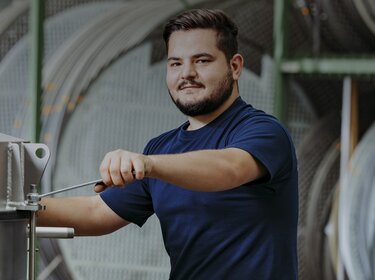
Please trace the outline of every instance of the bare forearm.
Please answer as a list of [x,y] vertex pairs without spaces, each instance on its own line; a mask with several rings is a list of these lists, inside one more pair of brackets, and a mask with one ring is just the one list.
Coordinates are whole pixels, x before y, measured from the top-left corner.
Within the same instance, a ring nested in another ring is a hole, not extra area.
[[185,188],[198,191],[220,191],[233,188],[263,176],[265,172],[260,164],[246,152],[238,149],[225,149],[223,150],[204,150],[175,155],[160,155],[150,156],[152,163],[152,168],[150,172],[147,176],[160,179]]
[[75,229],[75,235],[101,235],[109,233],[127,224],[127,223],[119,218],[116,220],[115,214],[109,212],[113,217],[110,219],[104,217],[103,211],[99,210],[104,207],[100,202],[100,197],[79,197],[57,198],[43,198],[41,204],[46,209],[38,211],[37,222],[38,226],[65,227],[71,227]]
[[81,232],[81,227],[84,227],[85,216],[90,211],[91,205],[90,200],[85,203],[80,202],[81,198],[77,197],[71,198],[43,198],[40,204],[45,208],[45,209],[38,212],[37,223],[40,226],[63,227],[74,227],[77,234],[80,230]]
[[[247,152],[241,149],[235,148],[227,148],[219,150],[202,150],[178,154],[160,155],[144,155],[123,150],[118,150],[107,153],[102,162],[100,168],[101,177],[106,186],[114,185],[119,186],[130,183],[135,180],[140,180],[146,177],[156,178],[181,187],[197,191],[220,191],[230,189],[259,178],[266,174],[265,167]],[[99,191],[104,188],[100,188],[95,191]]]

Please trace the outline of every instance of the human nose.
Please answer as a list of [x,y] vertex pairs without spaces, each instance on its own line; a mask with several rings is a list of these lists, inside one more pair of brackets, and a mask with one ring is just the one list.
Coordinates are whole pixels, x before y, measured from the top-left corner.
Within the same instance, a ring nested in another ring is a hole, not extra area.
[[182,72],[181,75],[182,79],[190,79],[196,76],[197,75],[196,70],[194,66],[194,64],[190,63],[185,63],[182,68]]

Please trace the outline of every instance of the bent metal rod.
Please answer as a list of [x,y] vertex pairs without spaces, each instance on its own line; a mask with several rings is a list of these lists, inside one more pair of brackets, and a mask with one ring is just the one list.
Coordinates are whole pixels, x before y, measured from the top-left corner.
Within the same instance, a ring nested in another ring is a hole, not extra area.
[[39,199],[40,198],[52,195],[63,192],[79,188],[90,185],[95,184],[102,183],[102,179],[99,179],[95,180],[79,184],[68,187],[58,190],[54,191],[39,195]]
[[[46,193],[39,195],[38,194],[38,198],[40,198],[52,195],[59,193],[64,192],[75,189],[90,185],[94,184],[103,183],[102,179],[97,179],[92,181],[91,181],[75,185],[61,189]],[[132,172],[133,176],[135,176],[135,172],[133,169]]]

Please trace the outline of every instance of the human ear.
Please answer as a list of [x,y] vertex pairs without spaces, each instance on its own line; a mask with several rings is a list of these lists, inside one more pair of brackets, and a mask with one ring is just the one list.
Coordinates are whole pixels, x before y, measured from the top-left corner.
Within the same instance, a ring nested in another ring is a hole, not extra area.
[[241,74],[243,68],[244,60],[241,54],[235,54],[232,58],[230,62],[230,65],[232,72],[233,79],[236,81],[238,80]]

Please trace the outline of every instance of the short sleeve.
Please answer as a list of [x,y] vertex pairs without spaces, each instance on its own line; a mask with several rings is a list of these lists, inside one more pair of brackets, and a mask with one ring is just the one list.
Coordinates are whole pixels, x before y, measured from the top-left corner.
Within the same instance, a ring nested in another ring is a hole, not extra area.
[[141,227],[154,212],[152,201],[151,197],[148,191],[147,183],[147,179],[143,179],[145,180],[136,181],[124,187],[116,187],[108,188],[103,192],[100,195],[104,202],[117,214],[124,219],[128,221],[136,224]]
[[242,149],[248,152],[263,164],[268,171],[269,175],[269,182],[282,180],[289,174],[292,169],[294,150],[290,137],[285,129],[276,119],[268,117],[255,117],[244,121],[234,130],[229,140],[228,147],[233,147]]

